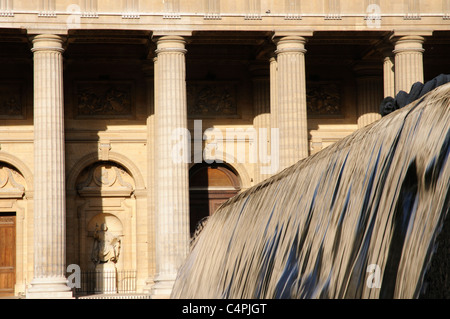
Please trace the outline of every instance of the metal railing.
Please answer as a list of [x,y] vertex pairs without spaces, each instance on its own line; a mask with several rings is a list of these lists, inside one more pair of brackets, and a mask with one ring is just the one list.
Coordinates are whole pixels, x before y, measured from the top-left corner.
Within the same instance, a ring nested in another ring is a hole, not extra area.
[[80,288],[74,287],[74,296],[81,296],[93,294],[117,294],[136,293],[136,270],[99,271],[91,270],[89,271],[81,271]]

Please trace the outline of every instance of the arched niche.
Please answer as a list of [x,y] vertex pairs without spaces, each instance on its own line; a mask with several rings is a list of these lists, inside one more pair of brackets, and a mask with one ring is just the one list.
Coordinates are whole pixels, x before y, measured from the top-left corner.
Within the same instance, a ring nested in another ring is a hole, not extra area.
[[93,236],[96,224],[100,226],[103,222],[107,224],[109,229],[121,236],[121,253],[118,263],[118,269],[133,270],[136,266],[136,251],[135,247],[136,229],[135,219],[136,209],[136,199],[134,195],[136,188],[136,182],[129,170],[115,161],[97,161],[88,165],[82,169],[78,168],[78,175],[74,182],[75,188],[75,194],[69,200],[75,203],[75,211],[71,212],[68,206],[68,221],[67,225],[68,241],[68,262],[79,264],[82,270],[92,270],[95,265],[91,259]]
[[[87,247],[87,252],[90,255],[86,255],[85,258],[89,258],[89,261],[92,261],[92,255],[94,243],[94,235],[96,230],[100,230],[103,224],[107,226],[107,231],[114,236],[119,238],[123,238],[123,227],[122,223],[118,217],[112,214],[108,213],[98,213],[89,220],[87,224],[87,234],[88,238]],[[121,255],[121,247],[119,253],[120,253],[116,266],[118,270],[123,269],[123,259]],[[94,268],[94,264],[93,262],[89,264]]]

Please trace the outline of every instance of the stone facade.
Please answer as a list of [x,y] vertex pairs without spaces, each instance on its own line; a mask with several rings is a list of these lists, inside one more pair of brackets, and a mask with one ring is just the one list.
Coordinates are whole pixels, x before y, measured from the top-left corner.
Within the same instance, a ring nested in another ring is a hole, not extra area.
[[78,265],[83,274],[94,267],[90,258],[96,226],[106,222],[110,231],[121,238],[121,252],[115,265],[118,271],[133,271],[133,291],[159,298],[168,297],[178,268],[189,251],[189,195],[190,171],[195,166],[224,162],[223,174],[205,176],[204,191],[228,194],[248,188],[379,118],[378,108],[382,98],[410,88],[415,81],[427,81],[442,73],[450,73],[449,1],[383,1],[338,1],[191,0],[147,1],[48,0],[42,1],[0,0],[0,57],[3,67],[0,79],[0,214],[15,216],[13,293],[31,298],[72,298],[76,293],[67,281],[69,265]]

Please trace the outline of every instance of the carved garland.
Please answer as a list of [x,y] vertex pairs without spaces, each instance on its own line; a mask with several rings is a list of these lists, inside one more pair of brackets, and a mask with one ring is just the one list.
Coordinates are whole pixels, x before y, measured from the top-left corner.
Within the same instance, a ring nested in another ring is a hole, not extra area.
[[133,185],[127,182],[125,177],[129,175],[121,168],[109,163],[99,163],[101,164],[92,165],[89,169],[86,177],[84,181],[80,182],[77,186],[78,193],[82,196],[101,196],[126,197],[130,196],[133,191]]
[[22,198],[25,192],[25,187],[21,184],[16,181],[17,178],[20,178],[21,175],[17,172],[5,166],[0,166],[0,198]]

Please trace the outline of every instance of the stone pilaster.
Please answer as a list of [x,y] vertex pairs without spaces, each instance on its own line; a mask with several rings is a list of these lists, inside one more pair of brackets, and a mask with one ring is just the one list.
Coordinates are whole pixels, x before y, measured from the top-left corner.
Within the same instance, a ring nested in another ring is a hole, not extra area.
[[27,298],[72,298],[72,293],[65,276],[66,270],[65,260],[66,256],[66,227],[65,168],[64,121],[63,88],[63,40],[58,35],[39,35],[33,38],[34,72],[34,191],[34,277],[27,292]]
[[361,128],[381,118],[379,111],[379,106],[383,98],[383,89],[381,69],[373,68],[358,67],[356,70],[357,74],[357,100],[358,120],[357,118],[358,128]]
[[[185,72],[185,39],[178,36],[163,36],[157,39],[157,69],[155,81],[155,93],[157,98],[156,111],[156,136],[155,171],[156,183],[155,187],[156,233],[156,271],[155,284],[152,289],[152,296],[156,298],[169,297],[179,268],[184,261],[189,251],[189,192],[188,169],[187,161],[180,160],[173,151],[177,143],[177,148],[187,150],[189,146],[189,141],[174,133],[178,130],[187,130],[187,110]],[[178,140],[173,140],[174,136]],[[180,148],[181,143],[184,147]]]
[[308,141],[307,118],[306,93],[305,68],[305,46],[306,38],[299,36],[286,36],[274,39],[277,46],[276,54],[277,56],[277,86],[278,104],[277,121],[279,126],[280,146],[280,170],[292,165],[298,161],[308,156]]
[[270,165],[269,159],[270,149],[270,130],[271,126],[270,101],[270,79],[268,74],[264,74],[266,70],[269,71],[269,67],[263,66],[256,71],[260,71],[253,77],[253,105],[254,115],[253,126],[256,131],[257,140],[254,142],[258,144],[256,148],[258,151],[255,169],[254,182],[258,183],[269,177],[266,173],[265,175],[261,167]]
[[424,36],[412,35],[408,36],[392,37],[394,43],[395,65],[395,90],[397,94],[401,90],[409,92],[412,85],[416,82],[424,82],[423,65],[423,54],[424,50],[423,48]]

